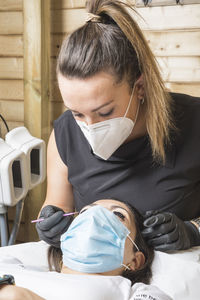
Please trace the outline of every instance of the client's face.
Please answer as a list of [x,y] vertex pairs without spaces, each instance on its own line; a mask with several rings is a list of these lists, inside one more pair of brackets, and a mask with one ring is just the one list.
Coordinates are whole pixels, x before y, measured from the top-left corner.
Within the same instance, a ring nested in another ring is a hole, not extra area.
[[[107,209],[115,214],[123,224],[127,227],[130,232],[129,236],[131,237],[134,242],[136,235],[136,229],[134,217],[132,212],[126,204],[120,201],[110,199],[106,199],[104,200],[99,200],[95,202],[90,205],[84,207],[80,212],[81,213],[88,209],[89,208],[96,205],[99,205]],[[130,269],[135,270],[140,269],[141,267],[145,262],[145,258],[142,252],[135,250],[134,252],[133,247],[134,247],[130,239],[126,238],[125,246],[124,251],[124,257],[123,264],[129,266]],[[105,275],[119,275],[124,271],[124,267],[123,267],[113,271],[106,272]]]
[[[123,266],[113,270],[104,272],[93,272],[93,274],[112,275],[121,275],[125,268],[124,266],[128,266],[129,270],[135,270],[140,269],[143,264],[144,264],[145,260],[143,253],[134,249],[133,241],[135,240],[136,233],[136,229],[134,217],[132,211],[126,206],[128,205],[116,200],[107,199],[103,200],[99,200],[95,202],[90,205],[86,206],[80,211],[80,215],[84,214],[89,208],[97,206],[101,206],[107,209],[115,214],[123,224],[130,232],[129,237],[127,237],[125,241],[123,261]],[[69,269],[65,266],[62,272],[69,273],[81,273],[79,272],[73,271]],[[132,241],[128,238],[131,237]]]

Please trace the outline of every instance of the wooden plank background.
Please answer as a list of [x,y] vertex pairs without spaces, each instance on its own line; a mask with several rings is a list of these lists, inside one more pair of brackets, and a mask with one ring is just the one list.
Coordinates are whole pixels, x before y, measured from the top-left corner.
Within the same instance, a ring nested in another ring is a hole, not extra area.
[[[8,123],[10,129],[17,127],[15,126],[23,125],[24,116],[23,99],[23,9],[22,0],[0,0],[0,111]],[[3,138],[6,132],[5,128],[2,123],[0,123],[1,131],[1,135]]]
[[[22,0],[0,0],[0,112],[7,122],[10,129],[24,125],[24,108],[23,77],[23,5]],[[17,238],[18,243],[26,240],[25,235],[25,227],[24,222],[25,218],[23,213],[21,225]],[[8,209],[9,217],[9,226],[11,230],[15,214],[15,207],[13,207]],[[0,121],[0,137],[5,137],[6,129],[2,121]]]
[[[173,6],[177,5],[176,0],[151,0],[150,2],[149,0],[148,6],[152,7],[159,6]],[[196,4],[200,2],[197,0],[180,0],[180,1],[179,5]],[[137,0],[135,1],[134,1],[137,7],[143,7],[145,6],[143,1],[141,0]]]
[[22,11],[23,9],[23,0],[0,0],[0,11]]
[[[187,93],[196,96],[200,96],[200,4],[193,4],[194,0],[185,0],[188,5],[171,5],[163,6],[164,2],[162,0],[162,6],[146,7],[141,6],[136,8],[140,15],[146,20],[144,21],[133,13],[133,17],[138,21],[150,46],[156,57],[159,64],[166,83],[166,87],[173,91],[178,92]],[[24,76],[23,67],[24,63],[23,52],[23,0],[0,0],[0,112],[5,118],[8,124],[11,129],[24,124],[24,97],[23,84]],[[56,59],[58,55],[62,41],[67,35],[85,22],[86,17],[85,4],[85,0],[51,0],[51,74],[50,99],[51,102],[50,111],[51,124],[65,110],[57,84],[55,75]],[[31,239],[31,237],[25,237],[24,223],[25,219],[23,214],[23,223],[20,229],[18,240],[21,241]],[[0,120],[0,133],[3,138],[6,131],[2,122]],[[12,223],[15,208],[9,209],[10,222]],[[153,0],[152,5],[157,1],[157,5],[159,0]],[[168,5],[171,0],[165,0]],[[30,206],[26,211],[28,213],[31,208]]]

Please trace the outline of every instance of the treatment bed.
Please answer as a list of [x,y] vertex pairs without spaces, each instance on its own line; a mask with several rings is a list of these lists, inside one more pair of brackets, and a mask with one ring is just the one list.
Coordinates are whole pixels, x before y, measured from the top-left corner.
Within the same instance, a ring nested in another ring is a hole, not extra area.
[[[115,299],[125,300],[129,299],[131,288],[128,280],[119,276],[114,280],[110,277],[103,276],[79,275],[74,275],[62,274],[48,271],[47,252],[48,246],[44,241],[33,242],[10,246],[0,248],[0,276],[4,274],[12,274],[15,278],[16,285],[28,288],[46,299],[74,299],[74,292],[77,288],[81,290],[82,294],[82,299],[95,300],[95,293],[102,293],[102,299],[107,299],[104,294],[104,290],[111,289],[116,293]],[[152,284],[157,286],[175,300],[200,300],[200,247],[196,247],[186,251],[181,251],[169,254],[156,251],[152,269],[153,271]],[[89,284],[91,287],[89,295],[85,292],[85,284]],[[98,285],[95,283],[95,290],[92,288],[94,279],[96,281],[98,276]],[[70,280],[70,286],[66,285]]]

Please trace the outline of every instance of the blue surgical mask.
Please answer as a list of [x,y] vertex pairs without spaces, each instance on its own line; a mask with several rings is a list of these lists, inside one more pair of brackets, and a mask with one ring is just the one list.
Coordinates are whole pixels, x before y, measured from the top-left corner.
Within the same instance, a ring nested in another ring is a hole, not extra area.
[[94,206],[88,209],[88,210],[76,217],[67,230],[61,237],[61,248],[63,255],[63,264],[69,268],[76,271],[88,273],[100,273],[114,270],[122,266],[126,267],[123,263],[125,242],[126,238],[129,238],[137,249],[139,251],[138,247],[130,237],[128,228],[122,224],[122,223],[114,213],[99,205]]

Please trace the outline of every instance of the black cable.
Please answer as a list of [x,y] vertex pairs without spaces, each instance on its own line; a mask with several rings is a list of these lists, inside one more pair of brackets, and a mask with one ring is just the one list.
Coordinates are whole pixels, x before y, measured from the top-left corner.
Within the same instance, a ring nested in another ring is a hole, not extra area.
[[9,225],[8,212],[6,212],[6,217],[7,227],[8,237],[10,237],[10,232]]
[[8,133],[10,131],[6,121],[5,120],[1,114],[0,113],[0,118],[1,118],[7,130]]
[[149,0],[143,0],[144,5],[146,6],[149,2]]

